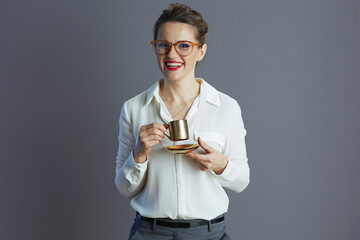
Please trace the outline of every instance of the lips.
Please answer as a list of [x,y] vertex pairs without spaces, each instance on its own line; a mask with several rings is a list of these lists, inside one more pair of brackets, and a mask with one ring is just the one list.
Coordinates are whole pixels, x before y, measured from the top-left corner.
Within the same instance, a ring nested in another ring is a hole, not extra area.
[[172,61],[169,61],[165,62],[165,64],[166,68],[170,71],[176,71],[180,69],[183,65],[183,63],[182,62]]

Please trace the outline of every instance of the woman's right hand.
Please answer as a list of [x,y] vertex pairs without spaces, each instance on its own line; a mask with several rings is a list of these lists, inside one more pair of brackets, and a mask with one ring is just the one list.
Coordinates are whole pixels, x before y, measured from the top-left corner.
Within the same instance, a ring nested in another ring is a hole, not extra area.
[[143,163],[147,160],[147,156],[150,154],[151,150],[152,147],[160,143],[165,136],[164,133],[166,131],[167,125],[162,124],[158,123],[153,123],[151,124],[142,126],[140,130],[139,137],[139,139],[134,149],[134,161],[137,163]]

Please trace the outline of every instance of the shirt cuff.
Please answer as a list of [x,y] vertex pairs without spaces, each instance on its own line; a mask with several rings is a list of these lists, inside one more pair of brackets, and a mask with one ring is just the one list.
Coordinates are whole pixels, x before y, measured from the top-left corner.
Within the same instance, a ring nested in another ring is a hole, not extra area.
[[225,186],[236,180],[238,173],[237,169],[232,161],[226,156],[228,160],[228,163],[226,167],[222,173],[221,174],[217,174],[212,170],[210,171],[218,180],[221,184],[221,185]]
[[134,161],[133,152],[132,150],[131,152],[129,155],[129,156],[125,162],[123,169],[124,170],[124,174],[126,178],[129,182],[131,184],[135,184],[139,183],[145,173],[147,169],[148,161],[146,161],[143,163],[137,163]]

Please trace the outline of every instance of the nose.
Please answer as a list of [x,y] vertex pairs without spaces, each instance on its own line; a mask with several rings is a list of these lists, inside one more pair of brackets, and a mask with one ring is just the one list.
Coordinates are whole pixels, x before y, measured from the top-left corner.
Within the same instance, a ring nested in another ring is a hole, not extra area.
[[179,56],[175,49],[175,44],[171,44],[173,45],[170,45],[170,49],[167,55],[169,59],[170,57],[170,59],[178,56]]

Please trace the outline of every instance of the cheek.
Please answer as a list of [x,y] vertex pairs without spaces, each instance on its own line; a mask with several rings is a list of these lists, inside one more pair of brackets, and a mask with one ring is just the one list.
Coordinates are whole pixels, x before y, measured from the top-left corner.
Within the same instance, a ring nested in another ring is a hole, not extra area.
[[196,64],[196,58],[190,58],[192,59],[188,59],[186,62],[188,66],[188,67],[193,68]]
[[198,59],[200,55],[199,52],[195,52],[195,50],[186,60],[188,65],[192,67],[196,66],[197,60]]
[[163,57],[161,56],[157,56],[158,67],[159,65],[160,69],[164,64]]

